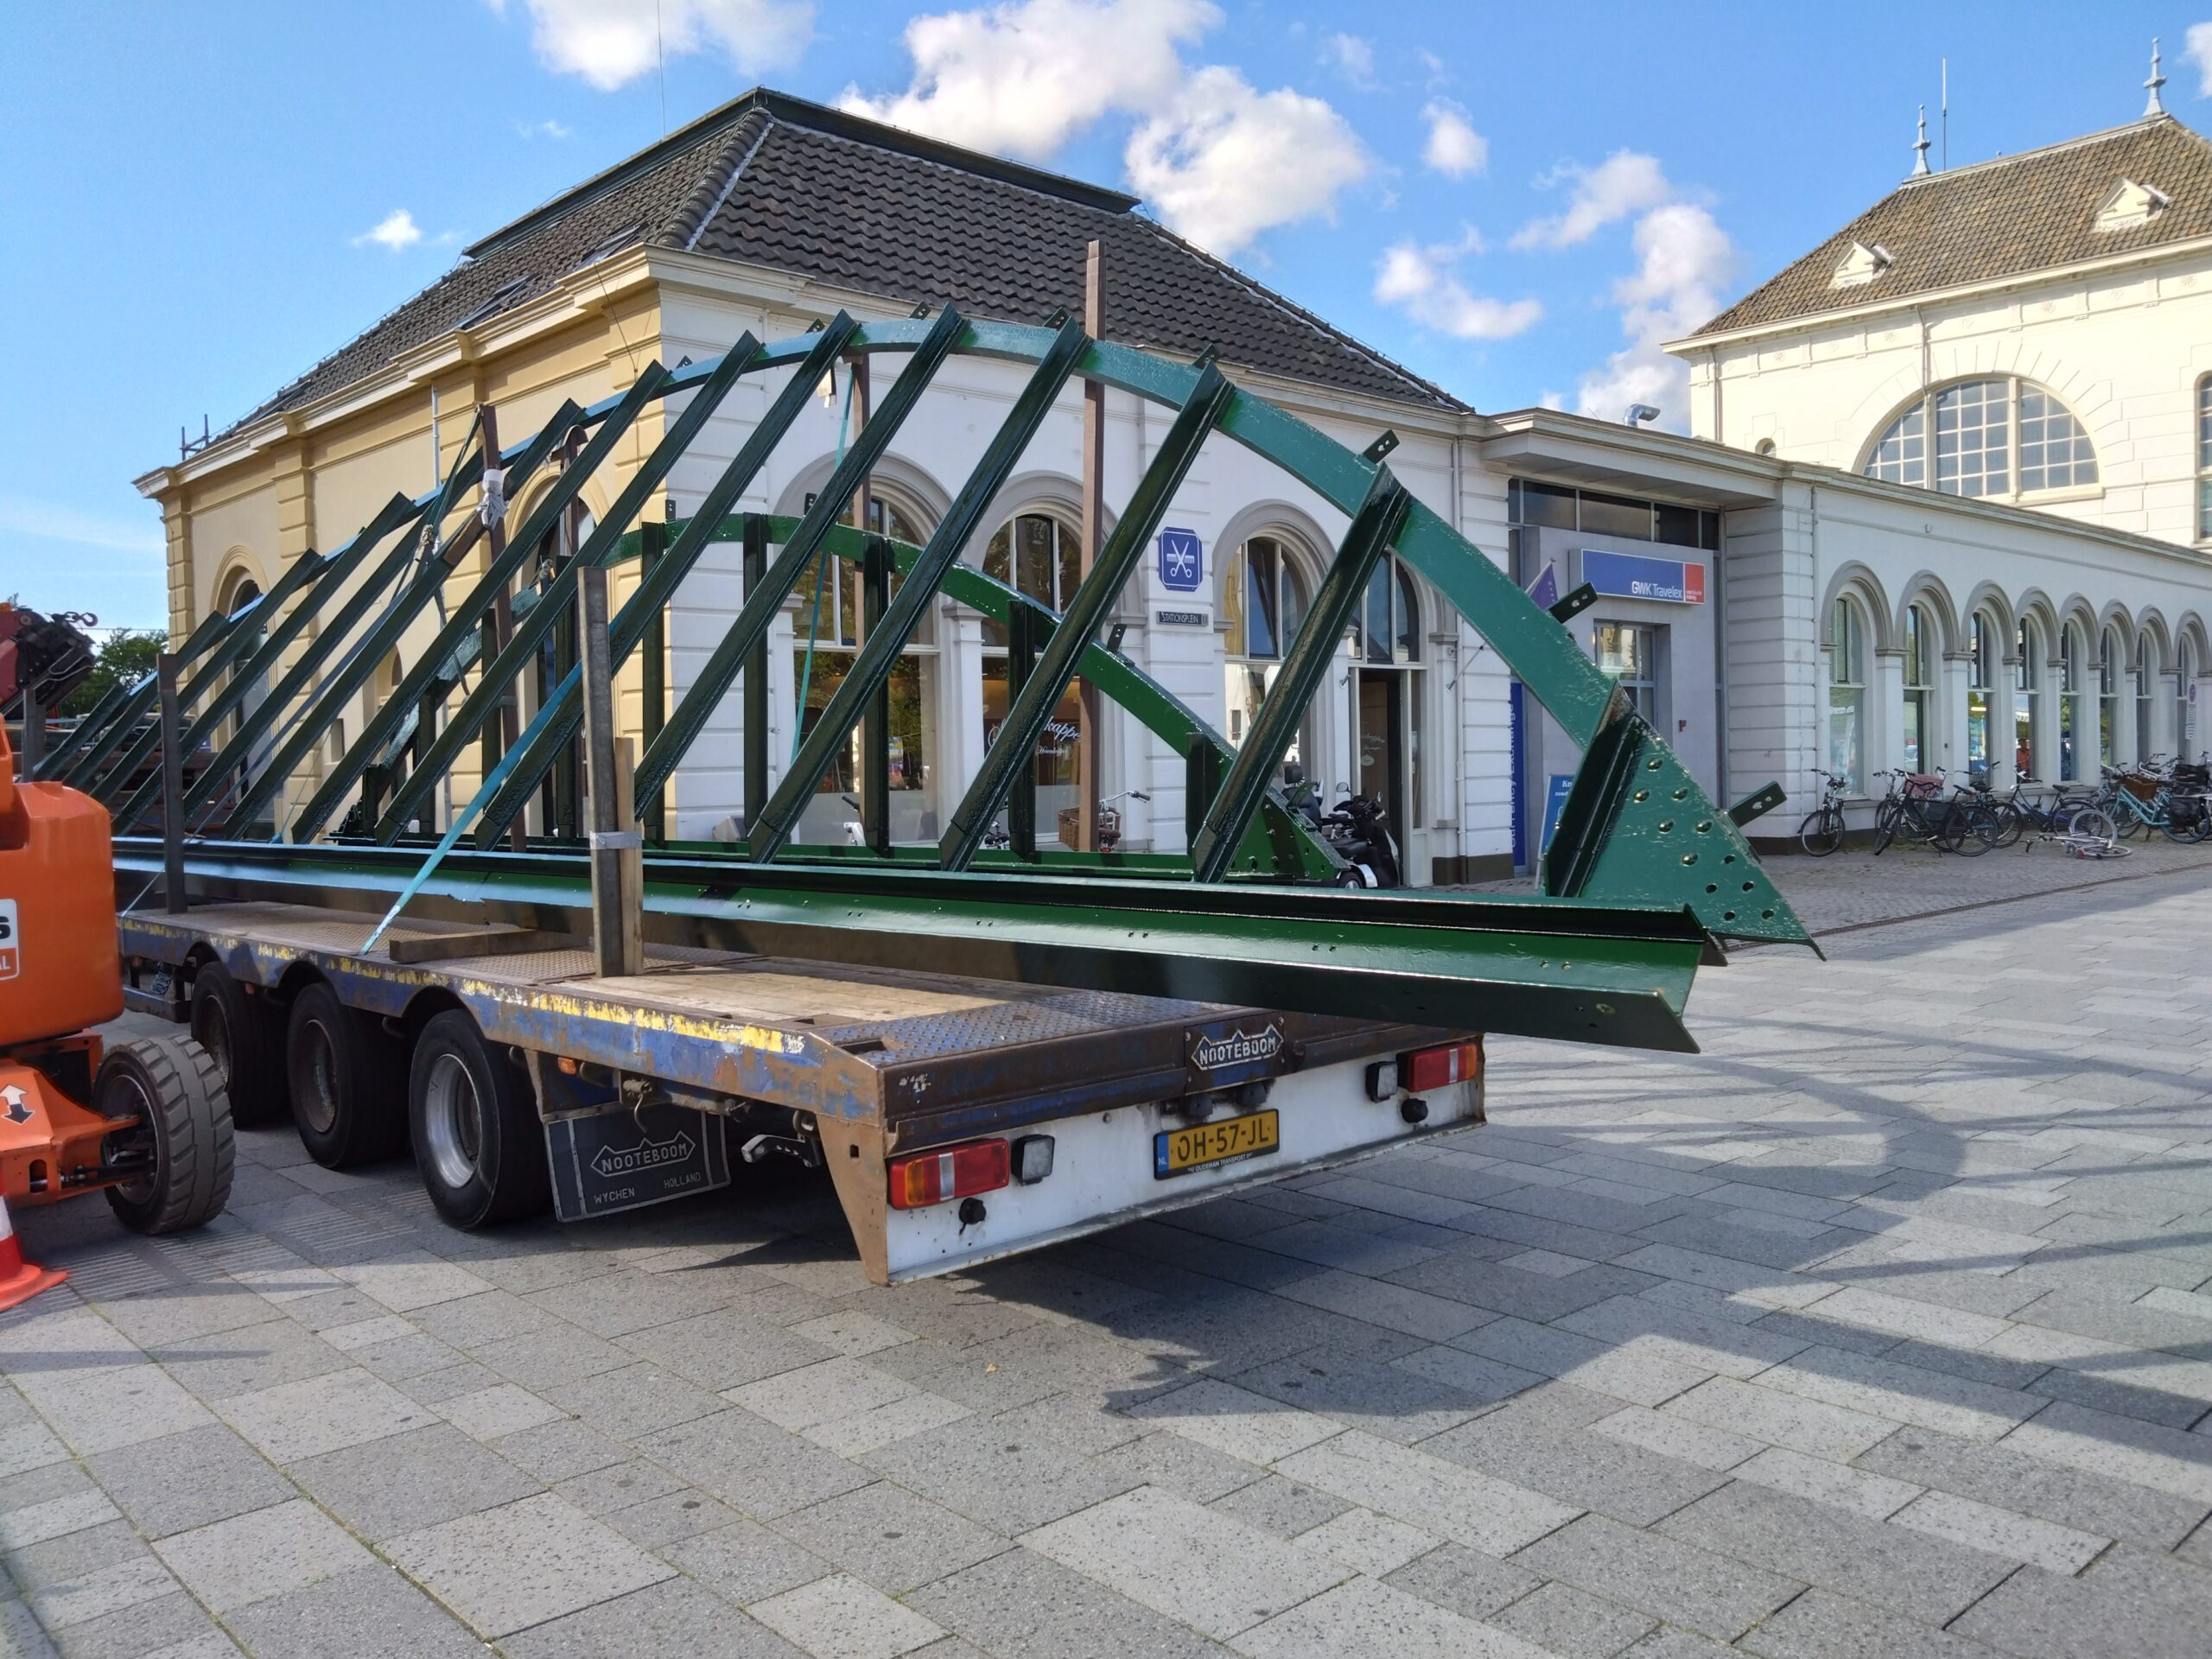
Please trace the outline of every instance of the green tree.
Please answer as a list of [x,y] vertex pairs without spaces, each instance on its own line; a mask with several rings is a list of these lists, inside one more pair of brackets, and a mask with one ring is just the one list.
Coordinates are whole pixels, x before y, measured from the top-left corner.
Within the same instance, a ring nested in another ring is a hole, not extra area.
[[154,671],[158,653],[165,647],[168,634],[162,630],[137,631],[117,629],[98,647],[95,665],[90,675],[63,702],[57,713],[67,717],[89,714],[108,690],[118,683],[134,683]]

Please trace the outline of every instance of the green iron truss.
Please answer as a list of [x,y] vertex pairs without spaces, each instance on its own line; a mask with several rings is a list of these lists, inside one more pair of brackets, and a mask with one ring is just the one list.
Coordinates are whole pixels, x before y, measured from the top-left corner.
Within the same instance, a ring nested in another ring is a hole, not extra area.
[[[1072,321],[1044,327],[971,320],[950,307],[932,318],[863,325],[842,313],[812,334],[765,346],[748,335],[710,362],[648,368],[622,393],[588,410],[565,404],[533,436],[496,454],[505,500],[550,468],[550,487],[514,525],[481,499],[489,427],[481,417],[445,483],[419,500],[394,499],[336,553],[304,556],[248,611],[202,623],[179,650],[188,872],[197,887],[347,893],[357,904],[543,911],[562,903],[563,858],[582,880],[574,757],[582,700],[574,604],[578,568],[637,560],[640,579],[608,626],[614,666],[645,651],[646,734],[633,804],[648,829],[648,933],[721,931],[850,959],[895,949],[824,942],[853,931],[965,942],[933,963],[1074,983],[1206,984],[1225,999],[1342,1011],[1347,973],[1404,991],[1402,951],[1463,990],[1449,1024],[1675,1046],[1690,973],[1719,938],[1807,943],[1806,931],[1754,858],[1739,826],[1780,798],[1772,785],[1732,810],[1720,810],[1551,613],[1402,486],[1383,460],[1394,438],[1357,454],[1232,383],[1209,358],[1188,365],[1088,338]],[[1340,868],[1272,782],[1376,561],[1393,551],[1459,612],[1586,754],[1529,899],[1302,893]],[[1350,526],[1242,746],[1233,746],[1099,636],[1206,440],[1217,434],[1266,458],[1344,512]],[[1173,421],[1065,613],[1055,613],[960,559],[1068,381],[1096,380],[1173,410]],[[885,694],[899,654],[940,593],[996,619],[1009,637],[1009,710],[935,848],[893,846],[887,823]],[[1185,758],[1187,854],[1098,854],[1037,848],[1030,754],[1065,690],[1077,677]],[[1028,379],[932,534],[918,546],[861,531],[842,522],[946,363],[958,355],[1026,365]],[[766,752],[769,628],[818,559],[859,566],[867,618],[848,671],[779,779]],[[152,681],[115,693],[42,760],[39,774],[91,790],[113,812],[124,868],[159,868]],[[901,367],[799,518],[739,510],[817,385],[842,363],[886,353]],[[666,787],[740,680],[747,702],[744,840],[686,844],[660,834]],[[742,547],[744,604],[671,709],[660,681],[666,611],[710,546]],[[640,515],[741,378],[784,372],[783,383],[690,518],[662,524]],[[796,844],[800,811],[858,731],[864,847]],[[656,401],[685,400],[582,543],[563,531],[572,504]],[[358,731],[341,721],[396,646],[430,636]],[[473,747],[483,781],[448,808],[439,788]],[[810,906],[851,925],[802,925],[785,913]],[[520,721],[518,684],[540,674],[535,715]],[[1673,1021],[1628,1016],[1656,996]],[[520,832],[532,802],[547,804],[534,836]],[[324,761],[310,788],[299,775],[320,746]],[[1012,844],[986,844],[1002,817]]]

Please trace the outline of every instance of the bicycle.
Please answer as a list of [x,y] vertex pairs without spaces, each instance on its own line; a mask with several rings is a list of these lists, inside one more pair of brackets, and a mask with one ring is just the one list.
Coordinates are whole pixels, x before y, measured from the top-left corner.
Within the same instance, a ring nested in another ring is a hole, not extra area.
[[1970,788],[1942,795],[1945,780],[1942,775],[1892,770],[1876,774],[1891,779],[1886,795],[1877,809],[1873,851],[1878,855],[1900,836],[1966,856],[1977,856],[1995,846],[1999,827],[1995,810]]
[[2041,843],[2056,845],[2074,857],[2101,860],[2128,856],[2133,849],[2120,840],[2118,828],[2110,816],[2100,808],[2082,805],[2071,813],[2062,828],[2043,830],[2036,839]]
[[1818,857],[1829,855],[1842,845],[1846,835],[1842,799],[1849,780],[1840,772],[1824,774],[1821,804],[1802,821],[1796,835],[1804,853]]

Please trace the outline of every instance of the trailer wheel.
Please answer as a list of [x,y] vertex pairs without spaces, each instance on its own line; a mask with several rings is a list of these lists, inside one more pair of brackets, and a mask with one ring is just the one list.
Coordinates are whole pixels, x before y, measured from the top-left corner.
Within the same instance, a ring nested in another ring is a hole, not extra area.
[[418,1169],[432,1204],[448,1222],[468,1230],[519,1219],[543,1211],[551,1199],[544,1135],[527,1077],[502,1054],[487,1045],[470,1014],[452,1008],[429,1020],[416,1043],[409,1083],[410,1122]]
[[289,1116],[284,1061],[284,1021],[282,1014],[265,995],[251,996],[221,964],[209,962],[194,975],[189,1007],[190,1034],[213,1059],[225,1084],[234,1123],[251,1128],[283,1121]]
[[110,1154],[144,1154],[150,1160],[145,1175],[105,1190],[108,1201],[123,1224],[141,1234],[159,1235],[199,1227],[223,1211],[232,1188],[235,1149],[231,1109],[219,1068],[200,1044],[180,1034],[126,1041],[108,1048],[94,1084],[92,1107],[105,1116],[138,1120],[108,1140]]
[[327,985],[318,982],[304,988],[293,1000],[284,1050],[294,1121],[305,1149],[318,1164],[335,1170],[394,1156],[402,1149],[406,1131],[404,1056],[400,1045],[383,1031],[372,1017],[345,1006]]

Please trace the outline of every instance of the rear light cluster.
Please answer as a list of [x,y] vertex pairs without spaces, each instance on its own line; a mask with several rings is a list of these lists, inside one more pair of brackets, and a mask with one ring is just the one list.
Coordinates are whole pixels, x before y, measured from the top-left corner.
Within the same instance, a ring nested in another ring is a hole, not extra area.
[[1399,1058],[1399,1085],[1411,1092],[1421,1093],[1480,1077],[1483,1062],[1483,1045],[1480,1037],[1462,1042],[1411,1052]]
[[895,1210],[919,1209],[1003,1188],[1015,1179],[1027,1185],[1045,1179],[1053,1170],[1054,1137],[1033,1134],[1012,1141],[996,1138],[935,1149],[891,1160],[888,1166],[889,1203]]

